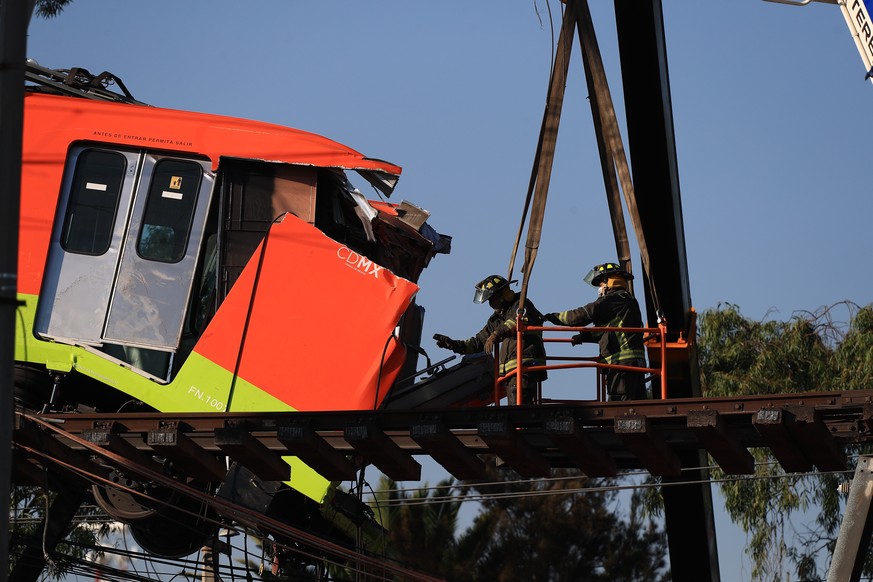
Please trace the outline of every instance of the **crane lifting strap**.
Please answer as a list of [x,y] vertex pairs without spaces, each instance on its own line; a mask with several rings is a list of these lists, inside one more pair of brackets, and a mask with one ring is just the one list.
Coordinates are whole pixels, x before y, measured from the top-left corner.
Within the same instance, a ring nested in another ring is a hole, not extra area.
[[[614,172],[617,171],[625,201],[636,236],[641,257],[643,270],[656,310],[660,315],[660,303],[658,299],[656,286],[652,282],[652,275],[648,249],[641,221],[629,168],[616,116],[615,111],[595,33],[587,0],[576,0],[580,6],[578,24],[579,34],[593,108],[597,109],[599,115],[594,115],[595,127],[598,127],[598,118],[602,127],[598,132],[598,140],[605,139],[608,158],[602,161],[605,176],[609,172],[614,182]],[[612,216],[621,215],[621,202],[616,194],[608,199]],[[621,230],[624,233],[624,224],[622,219]],[[617,246],[619,237],[616,231]],[[611,166],[607,173],[607,165]],[[623,254],[619,250],[619,258]]]
[[529,208],[533,202],[528,230],[524,263],[521,270],[524,274],[521,289],[520,305],[524,305],[530,276],[541,236],[543,219],[555,148],[569,65],[570,52],[572,47],[576,17],[575,3],[571,2],[567,5],[560,34],[553,68],[551,72],[546,104],[534,161],[534,165],[525,202],[524,210],[509,265],[509,280],[511,280],[515,259]]
[[511,279],[522,231],[530,208],[521,291],[521,303],[525,299],[542,232],[542,226],[564,95],[575,26],[579,29],[580,42],[595,127],[618,257],[624,268],[632,273],[630,253],[616,174],[634,228],[641,256],[644,275],[647,279],[655,308],[660,313],[660,304],[651,277],[651,267],[628,164],[620,133],[616,116],[592,22],[587,0],[568,0],[566,6],[547,97],[547,101],[522,218],[510,261],[509,275]]

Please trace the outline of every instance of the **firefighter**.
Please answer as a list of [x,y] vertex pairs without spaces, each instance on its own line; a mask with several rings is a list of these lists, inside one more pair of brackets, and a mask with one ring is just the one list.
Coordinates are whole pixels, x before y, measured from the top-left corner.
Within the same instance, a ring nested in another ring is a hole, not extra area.
[[[639,304],[629,290],[629,281],[634,277],[617,264],[609,262],[595,266],[584,278],[585,282],[598,288],[598,298],[594,301],[576,309],[555,313],[547,313],[542,317],[551,323],[568,326],[621,327],[642,328],[643,324]],[[601,332],[581,332],[572,338],[572,345],[588,342],[599,343],[601,361],[608,364],[641,367],[646,366],[642,332],[625,333],[621,331]],[[637,400],[647,398],[643,372],[606,368],[607,391],[610,400]]]
[[[487,302],[494,310],[483,328],[476,335],[465,340],[456,340],[441,334],[433,335],[438,347],[444,348],[460,354],[493,353],[493,346],[500,343],[498,373],[502,376],[511,372],[517,368],[517,315],[519,311],[520,294],[510,289],[510,284],[517,281],[509,281],[500,275],[491,275],[476,284],[473,302],[477,304]],[[523,366],[545,365],[546,354],[541,332],[528,332],[523,335]],[[524,404],[532,404],[539,393],[540,383],[548,377],[544,370],[525,373],[522,377],[522,398]],[[543,316],[530,300],[525,298],[523,313],[528,325],[541,326],[543,322]],[[506,381],[506,393],[509,404],[517,404],[516,374]]]

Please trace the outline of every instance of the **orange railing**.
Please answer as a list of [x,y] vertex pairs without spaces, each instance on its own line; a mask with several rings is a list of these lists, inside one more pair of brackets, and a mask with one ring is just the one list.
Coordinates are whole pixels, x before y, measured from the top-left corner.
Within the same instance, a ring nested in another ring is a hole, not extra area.
[[[589,368],[597,368],[597,401],[606,401],[605,371],[611,369],[641,372],[660,379],[660,399],[667,399],[666,346],[667,324],[662,321],[654,328],[608,327],[536,326],[528,326],[520,314],[517,320],[516,369],[500,377],[498,356],[499,346],[495,346],[494,401],[497,406],[503,394],[502,387],[511,377],[516,376],[516,402],[523,402],[522,395],[523,386],[522,375],[527,372],[546,370]],[[523,366],[523,336],[525,332],[544,332],[543,341],[547,343],[571,343],[571,338],[547,338],[545,332],[604,332],[621,331],[627,333],[644,333],[644,344],[651,346],[654,338],[660,350],[660,366],[655,368],[631,366],[605,363],[598,357],[546,356],[546,361],[567,361],[572,363],[531,366]]]

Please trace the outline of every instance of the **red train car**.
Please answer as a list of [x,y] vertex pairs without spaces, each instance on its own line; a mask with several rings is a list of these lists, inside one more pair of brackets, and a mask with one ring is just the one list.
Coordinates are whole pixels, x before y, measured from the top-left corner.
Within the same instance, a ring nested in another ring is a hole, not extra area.
[[[414,374],[423,312],[415,302],[418,276],[436,254],[450,252],[450,238],[436,232],[427,222],[428,213],[411,204],[367,200],[348,178],[355,173],[386,197],[390,195],[402,169],[312,133],[255,121],[152,107],[134,101],[119,82],[123,94],[106,89],[110,75],[93,76],[83,70],[51,71],[30,63],[25,108],[21,200],[16,390],[20,404],[36,409],[117,411],[133,408],[160,411],[255,411],[372,409],[379,407],[397,379]],[[289,486],[317,505],[333,493],[330,482],[290,457]],[[140,541],[171,554],[153,520],[140,523]],[[118,517],[122,506],[135,500],[97,492],[98,502]]]

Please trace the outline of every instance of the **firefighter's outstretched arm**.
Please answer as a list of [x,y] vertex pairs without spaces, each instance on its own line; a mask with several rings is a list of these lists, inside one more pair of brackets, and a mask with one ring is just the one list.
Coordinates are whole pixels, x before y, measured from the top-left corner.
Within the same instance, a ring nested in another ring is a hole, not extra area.
[[441,334],[434,334],[433,338],[436,342],[437,346],[444,349],[448,349],[455,353],[461,354],[465,353],[465,347],[462,341],[452,339],[448,336]]

